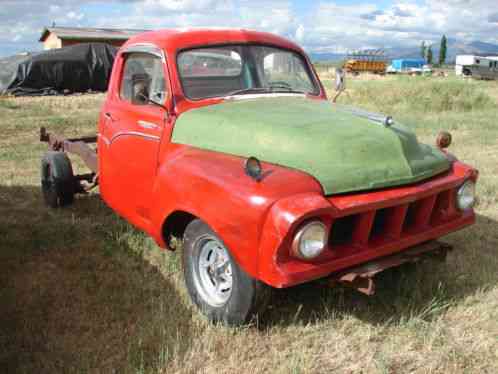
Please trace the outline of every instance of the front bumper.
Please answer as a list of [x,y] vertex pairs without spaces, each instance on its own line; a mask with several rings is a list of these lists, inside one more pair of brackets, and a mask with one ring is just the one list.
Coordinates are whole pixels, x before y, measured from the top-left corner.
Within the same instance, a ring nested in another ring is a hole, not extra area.
[[[371,192],[334,196],[328,198],[315,195],[305,195],[279,201],[272,209],[264,228],[260,247],[259,278],[266,283],[278,288],[287,287],[328,276],[373,260],[392,255],[466,227],[476,222],[473,209],[463,212],[457,210],[455,202],[457,189],[468,179],[477,180],[477,171],[459,162],[455,162],[451,170],[445,174],[417,184]],[[327,247],[323,254],[312,262],[305,262],[291,256],[289,250],[294,233],[306,220],[319,218],[325,223],[330,233]]]
[[427,258],[433,258],[442,261],[444,261],[448,252],[453,248],[447,244],[435,241],[431,241],[393,255],[374,260],[366,263],[331,275],[329,282],[332,287],[338,283],[357,289],[358,291],[370,296],[375,293],[375,284],[373,279],[375,275],[388,269],[396,267],[406,263],[413,263],[421,261]]

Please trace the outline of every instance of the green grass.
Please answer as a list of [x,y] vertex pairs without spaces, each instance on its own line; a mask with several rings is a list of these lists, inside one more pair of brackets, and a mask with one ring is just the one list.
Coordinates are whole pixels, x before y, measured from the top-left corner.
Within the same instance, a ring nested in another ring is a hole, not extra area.
[[352,101],[357,105],[383,111],[387,111],[397,114],[456,112],[461,113],[495,109],[496,103],[483,88],[494,85],[494,82],[480,82],[472,80],[464,80],[456,78],[412,77],[400,76],[402,77],[388,77],[384,79],[367,81],[357,80],[348,81],[352,94]]
[[[185,291],[179,261],[181,253],[166,253],[107,208],[96,193],[79,197],[72,207],[55,211],[44,207],[39,188],[39,160],[46,148],[37,141],[39,125],[69,136],[94,132],[102,95],[0,100],[0,127],[4,135],[0,139],[0,331],[0,372],[41,373],[67,372],[180,373],[316,373],[345,372],[383,373],[498,373],[498,108],[498,84],[494,82],[459,81],[455,79],[387,78],[373,80],[353,79],[348,81],[348,91],[339,98],[340,103],[353,104],[390,114],[413,128],[422,141],[433,143],[439,129],[449,129],[455,138],[451,151],[480,170],[478,224],[445,239],[456,247],[445,264],[426,263],[414,268],[405,268],[401,275],[389,272],[378,277],[378,294],[369,298],[349,289],[331,288],[315,283],[276,292],[268,312],[254,325],[236,329],[209,325],[192,306]],[[83,170],[79,161],[75,168]]]

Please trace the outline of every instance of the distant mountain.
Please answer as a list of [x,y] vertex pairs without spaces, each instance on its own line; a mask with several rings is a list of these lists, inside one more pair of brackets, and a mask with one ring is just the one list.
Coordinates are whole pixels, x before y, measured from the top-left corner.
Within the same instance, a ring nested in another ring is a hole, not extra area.
[[310,52],[310,57],[313,62],[332,62],[339,61],[344,59],[346,55],[344,54],[333,53],[321,52]]
[[468,43],[461,43],[455,42],[448,45],[452,49],[455,55],[458,54],[471,54],[487,56],[492,55],[498,55],[498,45],[493,44],[484,42],[476,41]]
[[[454,63],[457,55],[468,54],[485,56],[496,55],[498,56],[498,45],[479,41],[466,42],[458,41],[454,39],[448,39],[447,56],[446,63]],[[391,48],[385,49],[386,58],[390,60],[402,58],[420,58],[420,47],[413,47]],[[309,54],[314,62],[332,61],[331,62],[343,60],[346,56],[345,54],[329,53],[323,53],[318,52]],[[436,60],[439,54],[439,43],[433,45],[433,49],[434,59]]]

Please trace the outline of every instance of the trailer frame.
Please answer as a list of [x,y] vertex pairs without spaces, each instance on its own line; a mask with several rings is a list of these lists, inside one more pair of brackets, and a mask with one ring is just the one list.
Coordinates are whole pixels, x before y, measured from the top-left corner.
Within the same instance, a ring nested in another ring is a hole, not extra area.
[[[74,193],[85,193],[96,187],[98,184],[98,163],[97,148],[90,147],[89,144],[93,144],[97,143],[98,135],[91,135],[74,138],[65,138],[61,136],[47,132],[45,127],[40,127],[40,141],[48,144],[49,151],[62,152],[76,155],[80,157],[86,166],[90,169],[90,173],[74,175]],[[82,184],[83,181],[87,182],[86,184]]]

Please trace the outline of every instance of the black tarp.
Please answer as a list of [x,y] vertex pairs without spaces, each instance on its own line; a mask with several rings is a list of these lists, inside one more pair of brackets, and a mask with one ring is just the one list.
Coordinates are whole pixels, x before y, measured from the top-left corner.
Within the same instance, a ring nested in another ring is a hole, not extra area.
[[0,95],[10,94],[15,96],[32,95],[43,95],[95,91],[106,92],[115,57],[118,49],[110,45],[102,43],[87,43],[53,50],[36,53],[13,56],[0,60]]

